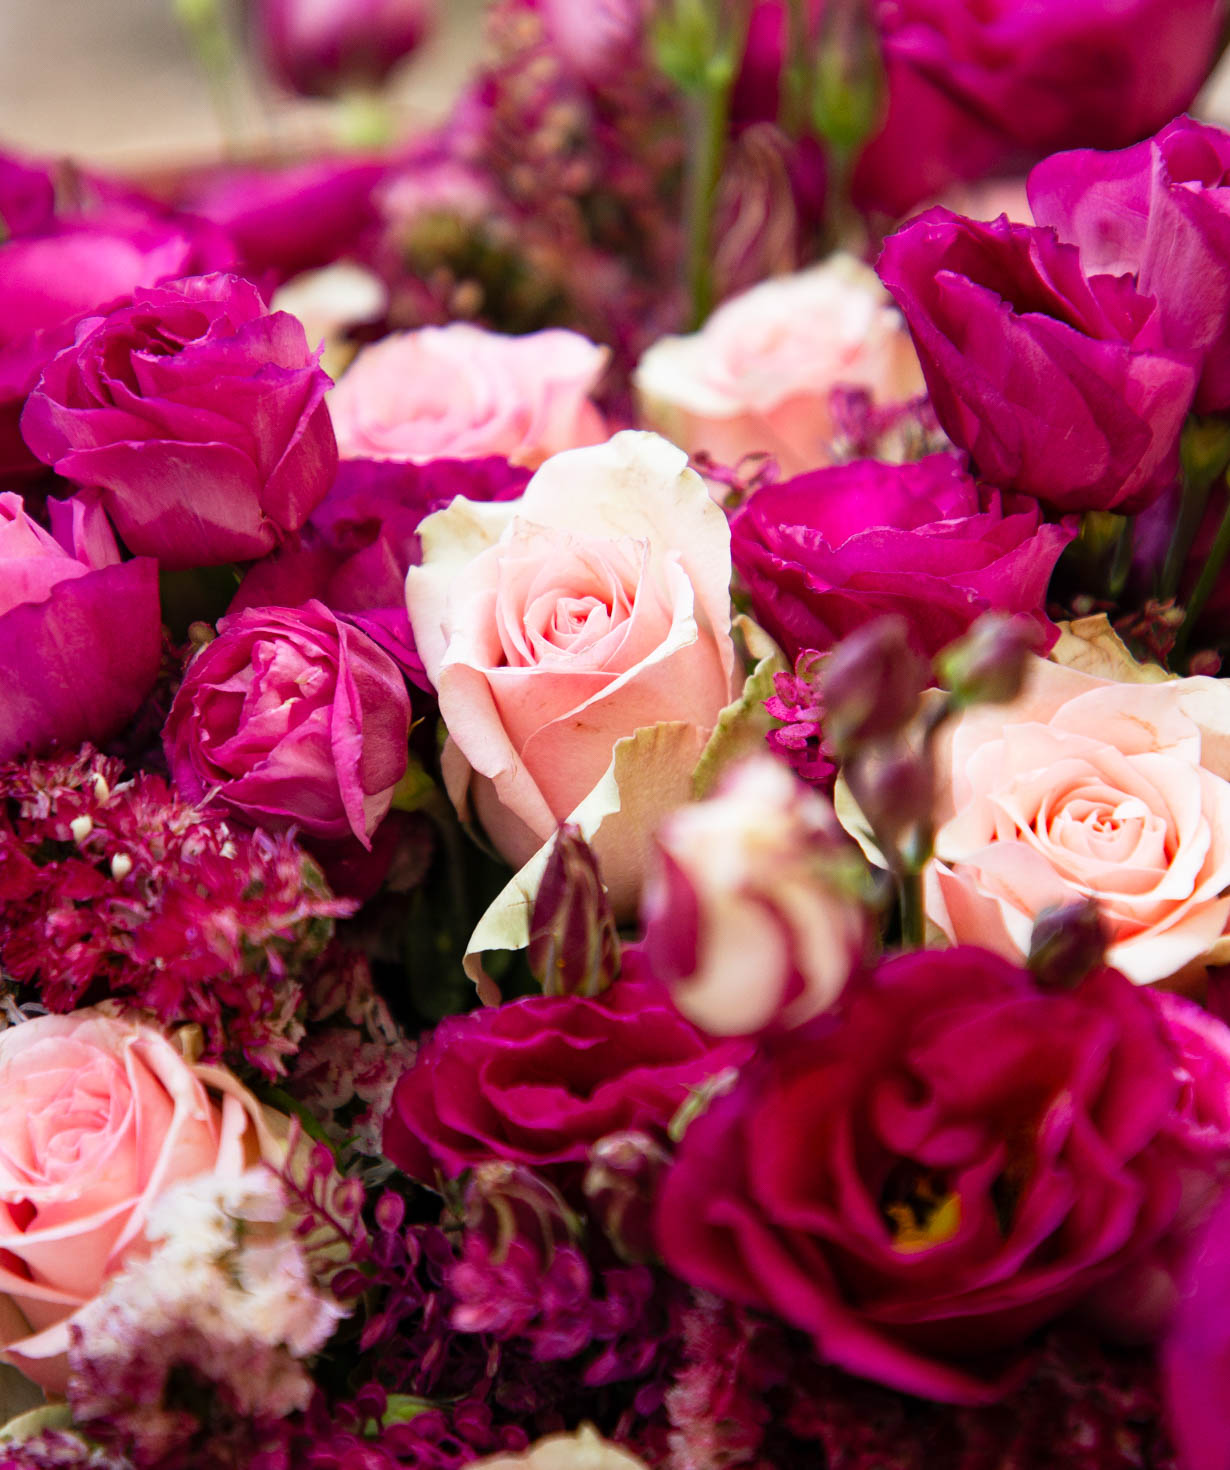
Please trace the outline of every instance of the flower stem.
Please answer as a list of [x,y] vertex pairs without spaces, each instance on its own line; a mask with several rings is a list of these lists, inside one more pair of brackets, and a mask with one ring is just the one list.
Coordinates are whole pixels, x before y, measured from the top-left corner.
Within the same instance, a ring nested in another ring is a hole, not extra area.
[[692,138],[689,179],[687,279],[690,304],[690,328],[694,330],[700,327],[711,312],[714,298],[713,259],[713,232],[716,197],[724,159],[729,112],[730,84],[729,80],[710,83],[701,95],[690,100]]
[[1171,661],[1178,661],[1183,658],[1196,623],[1214,589],[1230,550],[1230,504],[1228,504],[1209,554],[1203,566],[1196,584],[1186,606],[1184,620],[1177,635]]
[[902,948],[910,950],[920,949],[925,946],[925,910],[922,871],[906,870],[897,874],[900,907]]

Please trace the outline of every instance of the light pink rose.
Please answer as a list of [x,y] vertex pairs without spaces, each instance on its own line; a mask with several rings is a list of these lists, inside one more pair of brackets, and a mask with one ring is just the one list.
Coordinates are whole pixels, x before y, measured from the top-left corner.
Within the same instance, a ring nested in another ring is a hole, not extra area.
[[609,352],[576,333],[555,328],[520,337],[504,336],[463,322],[393,334],[361,350],[328,397],[341,456],[421,463],[433,460],[502,456],[516,464],[535,467],[556,451],[601,442],[608,435],[604,419],[589,397],[605,369]]
[[149,1250],[143,1232],[150,1207],[172,1184],[207,1173],[234,1178],[261,1158],[276,1158],[279,1147],[257,1102],[232,1075],[218,1068],[189,1064],[159,1030],[93,1010],[34,1018],[0,1033],[0,1355],[49,1392],[64,1392],[70,1322],[127,1260]]
[[470,1470],[646,1470],[643,1462],[617,1446],[603,1439],[588,1425],[573,1434],[553,1435],[539,1441],[521,1454],[502,1455],[475,1462]]
[[[686,782],[720,711],[731,698],[734,658],[730,629],[730,542],[728,524],[681,451],[654,435],[628,431],[599,446],[558,454],[541,467],[519,501],[482,504],[459,498],[420,525],[424,561],[407,575],[407,605],[418,649],[436,689],[449,738],[443,757],[448,791],[460,809],[470,801],[495,845],[516,867],[527,861],[592,791],[611,764],[617,740],[649,727],[672,726],[680,758],[690,762],[683,773],[655,770],[655,788]],[[614,875],[600,850],[605,881],[614,886]]]
[[941,809],[935,861],[928,875],[927,912],[954,942],[979,944],[1016,960],[1028,952],[1034,919],[1045,908],[1095,897],[1112,936],[1107,960],[1138,984],[1164,980],[1200,958],[1222,961],[1230,901],[1230,744],[1230,689],[1222,680],[1201,677],[1127,684],[1036,658],[1021,697],[1007,706],[975,708],[961,718],[940,756]]
[[643,421],[693,453],[705,451],[721,464],[733,465],[750,452],[771,452],[785,478],[832,462],[830,395],[835,388],[866,389],[879,406],[903,402],[925,391],[920,366],[901,317],[872,270],[852,256],[839,254],[805,272],[764,281],[720,306],[697,334],[662,338],[644,354],[633,378]]

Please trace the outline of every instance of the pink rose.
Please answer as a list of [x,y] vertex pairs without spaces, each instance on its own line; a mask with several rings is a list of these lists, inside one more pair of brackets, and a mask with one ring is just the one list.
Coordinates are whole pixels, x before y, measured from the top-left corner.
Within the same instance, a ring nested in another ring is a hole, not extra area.
[[172,1184],[208,1173],[233,1178],[262,1158],[276,1159],[279,1147],[255,1099],[226,1070],[185,1061],[173,1044],[151,1027],[91,1009],[28,1020],[0,1033],[0,1354],[50,1392],[64,1392],[70,1322],[129,1258],[148,1250],[143,1231],[151,1206]]
[[599,442],[607,436],[605,421],[589,396],[606,368],[607,351],[575,333],[552,329],[520,337],[503,336],[463,322],[394,334],[363,349],[328,397],[342,457],[424,462],[444,458],[463,459],[496,455],[533,468],[557,451]]
[[[450,794],[460,808],[470,799],[496,847],[514,864],[521,865],[589,795],[611,764],[617,741],[649,727],[671,726],[659,744],[672,754],[639,794],[648,803],[689,783],[692,768],[731,691],[735,655],[730,635],[730,537],[726,521],[680,450],[653,435],[628,431],[604,444],[555,456],[537,472],[520,500],[482,505],[460,498],[419,525],[424,560],[407,575],[407,605],[419,653],[438,694],[448,734],[443,767]],[[624,888],[611,865],[617,855],[598,850],[605,880],[615,889]]]
[[[1044,908],[1095,897],[1112,938],[1106,961],[1140,985],[1164,979],[1199,959],[1221,963],[1230,907],[1230,750],[1230,687],[1212,677],[1125,683],[1036,658],[1022,695],[1010,705],[973,708],[958,723],[940,758],[940,818],[935,861],[928,876],[927,912],[955,943],[976,943],[1014,959],[1028,952],[1034,920]],[[1070,635],[1057,646],[1058,657],[1078,641]]]
[[721,305],[696,335],[663,338],[645,353],[636,369],[635,384],[643,420],[693,453],[703,451],[729,466],[751,452],[771,452],[785,477],[830,463],[834,427],[828,400],[834,388],[867,390],[880,405],[905,401],[924,392],[921,370],[901,317],[869,268],[850,255],[836,254],[822,264],[795,275],[767,280]]

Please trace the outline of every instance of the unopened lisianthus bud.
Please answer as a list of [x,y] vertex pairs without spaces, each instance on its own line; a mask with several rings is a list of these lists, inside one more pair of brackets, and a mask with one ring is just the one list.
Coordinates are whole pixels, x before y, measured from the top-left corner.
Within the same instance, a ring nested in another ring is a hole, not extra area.
[[675,1005],[688,1018],[713,1035],[747,1035],[772,1027],[799,1025],[832,1005],[862,956],[868,926],[851,880],[858,857],[841,833],[828,800],[800,784],[785,765],[766,755],[737,765],[709,799],[674,811],[657,835],[658,851],[642,907],[644,955],[653,974],[670,986]]
[[911,871],[918,871],[929,857],[936,799],[936,782],[933,762],[928,752],[913,750],[902,744],[885,753],[870,751],[858,755],[844,767],[845,778],[852,794],[879,841],[899,855]]
[[862,743],[896,734],[914,715],[927,680],[927,668],[909,645],[907,625],[903,619],[894,616],[879,618],[843,639],[834,649],[821,669],[820,684],[829,738],[838,751],[845,754]]
[[659,1179],[670,1160],[666,1149],[646,1133],[632,1130],[611,1134],[599,1140],[590,1150],[590,1162],[583,1181],[583,1188],[592,1212],[621,1258],[633,1262],[645,1262],[656,1255],[653,1237],[653,1208]]
[[544,871],[531,916],[530,939],[527,955],[530,967],[546,994],[594,996],[606,989],[619,971],[619,945],[612,908],[600,875],[596,857],[575,826],[562,825]]
[[1096,900],[1088,899],[1081,902],[1043,909],[1035,920],[1027,964],[1040,986],[1051,989],[1071,989],[1104,964],[1109,934]]
[[579,1231],[576,1217],[553,1187],[527,1167],[505,1161],[491,1161],[476,1166],[466,1188],[464,1199],[464,1220],[467,1230],[484,1238],[491,1260],[498,1262],[505,1260],[514,1241],[523,1241],[539,1253],[545,1262],[551,1258],[556,1247],[575,1237]]
[[1032,619],[988,612],[978,619],[965,636],[942,651],[937,660],[937,670],[943,683],[961,705],[1010,702],[1021,693],[1030,655],[1038,652],[1042,642],[1040,631]]

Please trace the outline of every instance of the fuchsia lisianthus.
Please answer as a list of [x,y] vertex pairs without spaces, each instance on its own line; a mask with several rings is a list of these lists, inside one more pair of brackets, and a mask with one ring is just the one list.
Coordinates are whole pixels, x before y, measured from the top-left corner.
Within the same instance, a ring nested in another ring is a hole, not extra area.
[[741,1040],[713,1044],[676,1011],[659,985],[624,978],[598,998],[535,996],[443,1020],[397,1085],[384,1130],[384,1154],[408,1175],[429,1185],[485,1161],[502,1159],[537,1167],[584,1163],[592,1145],[609,1134],[637,1129],[661,1140],[673,1115],[704,1082],[748,1057],[750,1046]]
[[282,1150],[257,1102],[231,1074],[217,1067],[189,1064],[159,1030],[92,1010],[29,1020],[0,1033],[0,1354],[49,1391],[64,1392],[71,1321],[126,1261],[148,1249],[142,1233],[151,1204],[177,1182],[208,1173],[232,1178],[263,1158],[273,1163]]
[[825,650],[875,617],[892,612],[905,617],[915,648],[929,656],[965,632],[980,614],[989,610],[1034,614],[1052,639],[1055,631],[1041,611],[1054,565],[1075,528],[1043,523],[1038,502],[976,484],[955,455],[936,454],[915,463],[897,466],[869,460],[823,469],[756,490],[732,520],[732,558],[751,599],[753,613],[793,659],[803,649]]
[[174,700],[162,737],[176,788],[191,801],[213,800],[247,823],[280,832],[295,826],[310,837],[331,841],[355,838],[365,846],[390,806],[393,790],[406,770],[410,707],[404,679],[391,658],[361,631],[340,620],[322,604],[311,599],[299,608],[255,607],[220,621],[219,636],[195,657]]
[[270,313],[256,287],[239,277],[213,274],[137,291],[130,304],[79,324],[76,341],[49,363],[22,416],[22,432],[31,448],[63,477],[101,488],[103,504],[128,548],[170,567],[194,567],[259,557],[303,523],[331,484],[338,455],[323,395],[331,382],[319,367],[299,322],[286,313]]
[[1230,408],[1230,133],[1183,117],[1167,124],[1155,137],[1119,152],[1075,151],[1057,155],[1036,166],[1029,178],[1029,197],[1037,223],[1054,227],[1062,239],[1077,246],[1086,272],[1134,276],[1141,292],[1157,299],[1165,343],[1173,349],[1194,351],[1202,366],[1195,407],[1203,413]]
[[157,564],[147,557],[121,562],[113,534],[97,501],[83,497],[49,503],[54,535],[48,533],[26,514],[20,495],[0,494],[0,739],[0,759],[112,736],[134,715],[157,677],[162,646]]
[[1210,1181],[1230,1160],[1224,1135],[1214,1157],[1192,1137],[1182,1108],[1185,1067],[1156,998],[1110,970],[1097,971],[1072,992],[1041,992],[1029,974],[978,948],[910,953],[883,963],[866,985],[851,992],[841,1014],[795,1033],[689,1128],[659,1193],[656,1234],[668,1265],[688,1281],[780,1315],[812,1334],[825,1360],[910,1393],[944,1401],[981,1402],[1002,1394],[1030,1334],[1149,1257],[1192,1223],[1184,1181],[1191,1171]]
[[1173,482],[1178,472],[1179,435],[1191,404],[1198,374],[1192,356],[1166,347],[1154,299],[1139,292],[1130,280],[1106,275],[1086,276],[1078,250],[1059,241],[1053,230],[1011,224],[1005,219],[979,224],[936,207],[885,241],[877,269],[908,321],[939,422],[954,443],[969,452],[976,473],[998,487],[1030,494],[1058,511],[1112,510],[1125,514],[1143,509]]
[[518,337],[505,336],[463,322],[390,335],[361,351],[330,395],[329,403],[342,457],[426,462],[431,460],[500,456],[533,469],[555,452],[600,442],[607,437],[606,423],[590,398],[606,368],[608,352],[575,332],[553,329]]

